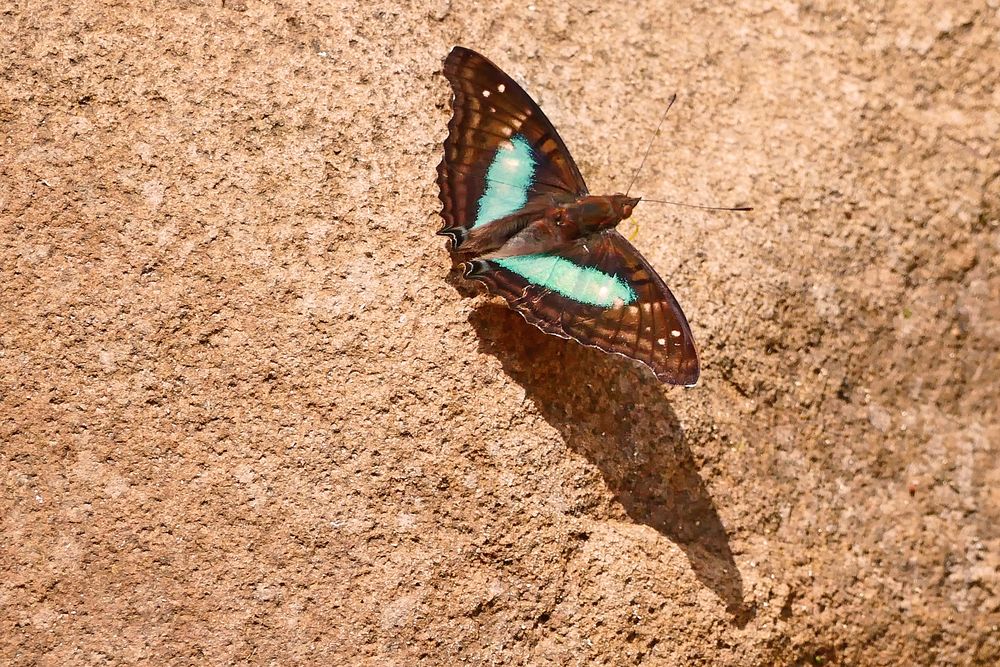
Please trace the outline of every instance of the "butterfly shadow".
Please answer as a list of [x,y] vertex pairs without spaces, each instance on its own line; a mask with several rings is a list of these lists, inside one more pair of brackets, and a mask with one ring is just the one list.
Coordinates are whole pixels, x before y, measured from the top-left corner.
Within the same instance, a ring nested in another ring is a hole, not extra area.
[[542,333],[506,307],[490,304],[478,307],[468,318],[480,336],[480,350],[498,358],[507,374],[521,385],[543,418],[561,433],[566,444],[598,467],[607,484],[632,520],[649,526],[681,547],[697,577],[722,600],[738,625],[743,626],[754,614],[743,603],[743,581],[730,549],[728,536],[703,480],[661,384],[630,361]]

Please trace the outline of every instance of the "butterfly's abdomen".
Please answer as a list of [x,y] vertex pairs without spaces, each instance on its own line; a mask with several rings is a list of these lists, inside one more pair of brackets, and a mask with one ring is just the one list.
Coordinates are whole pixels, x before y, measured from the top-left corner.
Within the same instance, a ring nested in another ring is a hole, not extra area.
[[452,253],[460,258],[478,257],[495,252],[506,244],[526,228],[545,215],[545,209],[539,206],[523,208],[515,213],[466,230],[461,230],[461,235],[453,236],[450,229],[445,229],[438,233],[449,235],[452,239]]
[[569,201],[540,201],[515,213],[472,228],[463,232],[453,245],[452,252],[460,261],[476,257],[491,259],[529,255],[559,251],[579,239],[616,226],[623,217],[621,207],[616,205],[615,197],[585,196]]

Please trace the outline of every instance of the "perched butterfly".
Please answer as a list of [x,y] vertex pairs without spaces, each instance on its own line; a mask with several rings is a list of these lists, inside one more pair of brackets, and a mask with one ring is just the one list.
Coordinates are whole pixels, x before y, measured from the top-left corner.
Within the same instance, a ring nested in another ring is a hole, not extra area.
[[438,173],[444,225],[438,233],[449,237],[452,260],[463,265],[464,277],[483,282],[489,291],[504,298],[509,306],[542,331],[640,361],[649,367],[662,382],[693,386],[699,377],[699,360],[688,322],[666,284],[631,244],[614,228],[630,215],[640,199],[621,194],[590,196],[582,175],[557,132],[534,101],[507,75],[481,54],[456,46],[445,60],[444,73],[454,90],[453,113]]

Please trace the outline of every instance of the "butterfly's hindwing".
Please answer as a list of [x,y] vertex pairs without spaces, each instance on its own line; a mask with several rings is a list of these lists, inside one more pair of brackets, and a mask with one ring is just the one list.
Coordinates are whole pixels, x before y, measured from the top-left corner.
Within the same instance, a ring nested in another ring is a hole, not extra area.
[[453,248],[460,246],[468,229],[516,211],[537,196],[556,195],[564,198],[587,193],[583,179],[558,134],[538,107],[516,82],[480,54],[457,46],[445,60],[444,73],[451,84],[454,96],[454,111],[445,145],[445,155],[438,167],[438,179],[445,223],[439,233],[450,236]]
[[693,386],[699,375],[698,357],[689,325],[674,297],[662,280],[634,248],[618,232],[610,231],[577,242],[559,252],[494,260],[477,260],[470,276],[484,282],[491,291],[501,296],[528,321],[547,333],[574,339],[583,344],[635,359],[649,366],[662,381]]

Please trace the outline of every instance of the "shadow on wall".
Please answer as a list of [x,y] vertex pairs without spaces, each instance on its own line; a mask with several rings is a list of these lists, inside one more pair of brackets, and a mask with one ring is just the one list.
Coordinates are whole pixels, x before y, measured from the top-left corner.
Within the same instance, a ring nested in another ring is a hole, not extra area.
[[[650,526],[682,548],[699,580],[717,594],[741,625],[753,614],[743,606],[743,581],[734,561],[725,529],[722,524],[660,383],[649,373],[625,360],[541,332],[506,307],[490,304],[476,309],[469,319],[479,335],[481,351],[498,357],[506,373],[522,386],[543,417],[560,432],[569,447],[582,454],[601,470],[608,486],[633,520]],[[627,395],[618,390],[620,384],[631,390]]]

